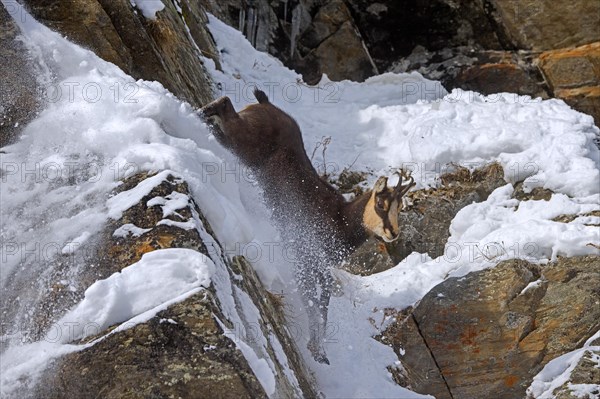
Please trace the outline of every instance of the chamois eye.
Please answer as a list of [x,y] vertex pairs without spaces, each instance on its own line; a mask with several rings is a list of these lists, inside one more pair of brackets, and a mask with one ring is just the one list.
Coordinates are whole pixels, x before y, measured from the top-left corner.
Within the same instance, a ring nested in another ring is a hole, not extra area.
[[376,207],[380,209],[384,209],[385,207],[385,201],[382,199],[381,198],[377,198],[376,203]]

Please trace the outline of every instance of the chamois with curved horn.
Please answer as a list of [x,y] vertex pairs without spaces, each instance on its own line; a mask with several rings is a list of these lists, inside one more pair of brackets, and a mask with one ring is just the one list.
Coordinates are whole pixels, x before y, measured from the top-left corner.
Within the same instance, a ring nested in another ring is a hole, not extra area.
[[[296,274],[300,290],[307,309],[311,329],[308,347],[317,361],[328,363],[323,344],[327,322],[327,312],[333,280],[328,269],[337,265],[369,236],[374,235],[388,242],[396,240],[399,234],[398,215],[402,207],[402,198],[415,184],[412,176],[404,186],[400,173],[398,185],[393,188],[387,187],[388,177],[379,177],[372,190],[350,201],[346,201],[342,194],[320,177],[307,156],[299,127],[293,118],[269,102],[267,95],[258,89],[254,93],[258,103],[250,105],[237,113],[228,97],[223,97],[203,107],[198,113],[212,126],[213,133],[219,142],[231,151],[246,165],[252,168],[263,190],[266,203],[273,211],[273,218],[284,239],[294,241],[297,246]],[[219,117],[217,122],[211,117]]]

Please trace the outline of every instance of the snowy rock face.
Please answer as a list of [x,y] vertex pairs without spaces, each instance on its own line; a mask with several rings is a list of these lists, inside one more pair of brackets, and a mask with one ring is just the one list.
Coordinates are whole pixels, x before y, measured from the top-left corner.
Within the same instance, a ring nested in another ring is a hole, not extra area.
[[397,323],[391,325],[382,336],[382,341],[393,345],[405,370],[397,375],[397,380],[419,392],[431,394],[438,398],[475,398],[479,397],[510,398],[523,397],[533,378],[548,362],[579,347],[600,328],[600,294],[597,289],[600,284],[600,259],[596,257],[562,258],[555,264],[540,267],[524,261],[513,260],[502,263],[493,269],[474,273],[462,278],[452,278],[433,288],[409,315],[399,315]]
[[0,147],[4,146],[10,142],[34,116],[35,110],[39,107],[37,96],[37,85],[32,66],[23,44],[16,40],[19,30],[12,20],[10,13],[15,10],[5,8],[1,3],[0,6],[0,70],[3,76],[0,80]]
[[[199,56],[216,57],[213,43],[205,28],[206,18],[204,11],[196,2],[185,0],[178,2],[178,8],[172,2],[150,1],[140,1],[141,8],[133,7],[137,4],[127,0],[97,0],[40,2],[32,0],[25,2],[33,16],[47,26],[58,31],[73,41],[89,48],[102,58],[120,67],[123,71],[137,79],[157,80],[177,96],[197,106],[212,100],[212,92]],[[153,18],[145,18],[146,14]]]
[[[414,366],[412,357],[430,353],[417,332],[386,345],[372,337],[406,327],[393,317],[422,299],[432,288],[444,281],[445,292],[433,291],[426,297],[427,312],[414,312],[418,325],[431,337],[430,321],[442,320],[441,341],[427,341],[439,352],[452,353],[466,363],[490,367],[490,374],[504,378],[520,393],[546,360],[577,347],[552,361],[536,376],[529,392],[540,398],[552,397],[552,390],[568,382],[589,385],[577,370],[569,374],[585,352],[595,353],[598,343],[584,341],[583,325],[597,315],[597,279],[599,210],[597,129],[589,116],[575,112],[559,100],[541,101],[509,94],[487,96],[456,90],[450,93],[417,73],[376,75],[361,83],[324,81],[312,88],[277,60],[254,49],[241,34],[209,15],[208,27],[219,48],[214,51],[199,2],[166,0],[146,18],[129,0],[27,1],[36,16],[68,38],[47,30],[9,0],[0,0],[24,35],[20,39],[36,67],[34,76],[49,85],[66,89],[54,102],[47,101],[14,145],[2,148],[2,222],[2,318],[0,390],[5,397],[84,397],[164,396],[316,397],[319,390],[327,397],[424,397],[397,384],[408,384],[399,370],[419,370],[409,384],[414,389],[425,383],[443,398],[448,389],[444,380],[460,370],[465,381],[481,382],[480,367],[465,369],[440,355],[437,365]],[[418,249],[395,266],[387,253],[376,258],[367,250],[362,258],[368,277],[339,272],[341,286],[330,306],[327,350],[331,365],[315,364],[306,352],[307,324],[301,312],[292,313],[296,286],[287,268],[293,261],[284,250],[271,254],[271,249],[285,247],[269,222],[253,180],[215,140],[193,109],[213,95],[202,62],[220,92],[235,98],[236,110],[254,101],[250,88],[270,83],[269,98],[299,121],[309,153],[325,133],[333,136],[326,156],[316,153],[315,166],[345,168],[387,175],[400,166],[415,166],[419,186],[403,226],[413,247],[399,248],[397,260]],[[318,11],[310,0],[300,9],[292,2],[253,2],[270,10],[265,16],[235,7],[237,0],[218,2],[259,48],[266,49],[272,29],[255,21],[273,21],[301,38]],[[493,332],[472,337],[471,330],[490,320],[510,348],[495,355],[496,363],[534,352],[542,360],[515,362],[509,374],[499,371],[480,348],[498,350]],[[494,174],[480,178],[469,168],[463,180],[437,182],[448,164],[484,165],[501,163],[504,182]],[[558,266],[531,266],[517,261],[480,273],[511,257],[524,257],[536,264],[558,261]],[[382,19],[391,8],[382,2],[366,5],[368,14]],[[67,96],[69,86],[100,88],[99,99],[80,89]],[[14,26],[2,16],[2,31],[13,45]],[[69,41],[68,37],[97,52],[123,70]],[[305,94],[292,100],[282,88],[290,86]],[[439,293],[461,305],[457,314]],[[340,25],[335,22],[316,41],[323,40]],[[456,1],[432,1],[433,10]],[[563,260],[573,256],[596,254],[595,258]],[[264,253],[249,262],[258,246]],[[588,337],[599,326],[588,323]],[[276,299],[263,288],[283,294]],[[457,347],[437,349],[450,341]],[[565,262],[584,262],[563,269]],[[458,37],[468,37],[465,26]],[[486,389],[497,389],[496,379]],[[458,248],[458,260],[449,251]]]
[[[140,174],[125,180],[111,199],[110,207],[119,218],[108,223],[104,232],[97,265],[88,269],[81,278],[82,286],[89,286],[81,303],[58,321],[56,325],[74,325],[73,339],[64,343],[95,343],[58,360],[55,367],[46,372],[36,389],[37,396],[50,398],[69,398],[92,397],[120,398],[125,395],[192,397],[314,397],[315,393],[302,360],[286,329],[281,309],[263,287],[251,266],[241,257],[232,263],[222,256],[220,245],[210,238],[214,235],[204,217],[191,198],[187,183],[165,172],[156,175]],[[175,248],[184,248],[190,252],[183,264],[192,264],[198,256],[201,263],[211,264],[209,273],[196,272],[204,289],[194,290],[195,278],[173,260],[186,254]],[[164,274],[164,281],[153,281],[153,276]],[[52,302],[49,307],[57,306],[60,302]]]
[[487,94],[506,92],[545,98],[560,98],[579,110],[600,119],[600,92],[598,84],[588,85],[579,72],[582,68],[592,72],[593,68],[585,59],[571,60],[565,70],[576,83],[567,90],[553,90],[554,83],[539,67],[540,51],[568,51],[573,47],[581,45],[580,52],[593,53],[583,45],[600,42],[600,36],[597,29],[600,6],[598,2],[582,0],[549,4],[535,0],[513,1],[477,1],[433,0],[426,2],[371,1],[353,0],[344,2],[337,0],[318,2],[311,0],[272,2],[258,0],[249,4],[239,0],[217,2],[204,0],[207,10],[243,33],[257,49],[269,52],[303,75],[304,80],[310,83],[317,82],[323,73],[336,82],[346,79],[360,81],[379,72],[390,71],[400,72],[417,71],[430,79],[440,80],[448,90],[456,88]]
[[471,172],[463,168],[453,173],[446,174],[441,177],[442,186],[437,189],[414,191],[410,197],[411,203],[400,215],[400,225],[404,227],[400,231],[400,238],[395,242],[386,245],[389,252],[396,264],[413,252],[426,253],[433,258],[443,255],[446,243],[450,235],[449,228],[452,220],[461,209],[472,203],[485,201],[495,189],[505,184],[502,167],[497,164],[491,164],[483,168]]
[[44,398],[74,398],[88,397],[121,398],[128,395],[136,397],[201,397],[209,394],[219,397],[233,396],[242,398],[263,397],[265,393],[241,353],[235,349],[235,344],[223,335],[223,330],[213,316],[217,311],[214,294],[203,291],[157,314],[155,318],[120,333],[111,335],[88,350],[69,355],[60,360],[52,375],[46,375],[44,383],[37,386],[37,393]]

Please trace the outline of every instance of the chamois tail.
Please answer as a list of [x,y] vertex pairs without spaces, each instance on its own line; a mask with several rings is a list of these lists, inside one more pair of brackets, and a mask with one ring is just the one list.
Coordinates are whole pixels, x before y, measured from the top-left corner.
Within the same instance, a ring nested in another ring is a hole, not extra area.
[[269,103],[269,100],[266,94],[262,91],[258,89],[255,89],[253,95],[254,93],[255,97],[259,103],[263,104],[264,103]]

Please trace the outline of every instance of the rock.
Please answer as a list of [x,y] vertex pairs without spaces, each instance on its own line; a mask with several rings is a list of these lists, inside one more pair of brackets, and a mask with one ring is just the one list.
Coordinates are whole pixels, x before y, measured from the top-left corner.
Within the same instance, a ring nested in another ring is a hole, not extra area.
[[382,0],[375,3],[362,0],[349,0],[348,4],[354,16],[355,22],[363,36],[365,43],[379,70],[383,71],[391,67],[392,63],[408,55],[419,45],[433,51],[462,46],[475,47],[479,46],[486,49],[498,50],[503,49],[494,27],[487,16],[481,0],[463,2],[448,0],[436,0],[425,2],[401,2],[390,0]]
[[402,361],[402,368],[392,368],[390,371],[394,378],[395,382],[402,386],[418,392],[420,389],[429,393],[435,392],[436,398],[446,398],[451,397],[451,394],[438,365],[427,345],[420,333],[419,328],[412,313],[413,309],[409,308],[397,313],[396,319],[403,321],[400,323],[394,323],[386,329],[382,335],[376,338],[383,343],[393,346],[396,352],[410,351],[411,355],[410,360],[405,360],[399,356]]
[[25,2],[30,13],[40,22],[50,28],[59,32],[64,35],[71,41],[88,48],[102,58],[118,66],[125,71],[131,70],[132,59],[131,55],[113,26],[112,22],[97,0],[87,0],[72,2],[64,2],[53,0],[29,0]]
[[485,201],[490,194],[497,188],[506,184],[503,171],[500,165],[493,163],[481,169],[471,172],[464,168],[460,168],[455,172],[442,175],[442,185],[439,189],[423,190],[415,191],[408,194],[408,198],[412,201],[412,205],[401,212],[399,221],[400,229],[400,235],[398,240],[392,243],[386,244],[387,250],[395,265],[413,252],[426,253],[433,258],[443,255],[446,242],[450,235],[449,230],[450,223],[461,208],[474,202]]
[[360,275],[369,275],[390,269],[397,264],[392,258],[389,253],[385,243],[373,237],[372,237],[360,246],[342,263],[341,268],[353,274]]
[[352,20],[351,14],[344,2],[340,0],[335,0],[327,3],[320,8],[310,24],[298,39],[298,46],[310,49],[316,48],[325,40],[337,32],[342,26],[345,23]]
[[[592,399],[600,395],[600,369],[598,361],[600,355],[600,351],[595,351],[590,349],[585,351],[583,355],[571,373],[570,378],[552,392],[556,399],[575,399],[577,398]],[[576,393],[577,388],[585,388],[586,391],[591,392],[593,396],[587,395],[583,396],[579,393]],[[532,397],[528,395],[528,399]]]
[[391,345],[399,356],[404,370],[398,379],[415,391],[434,395],[438,398],[478,398],[482,397],[505,398],[523,397],[532,379],[548,361],[582,346],[584,342],[600,328],[600,293],[597,289],[600,284],[600,257],[561,258],[555,263],[544,266],[534,265],[521,260],[511,260],[500,263],[495,268],[473,273],[461,278],[450,278],[432,289],[407,316],[401,313],[395,322],[383,334],[380,340]]
[[119,333],[111,335],[88,349],[68,355],[60,359],[50,375],[46,376],[44,383],[38,385],[37,397],[52,398],[69,398],[78,399],[83,397],[122,398],[167,398],[171,397],[194,398],[217,398],[234,397],[245,398],[266,397],[266,394],[241,353],[216,321],[215,316],[221,318],[214,294],[209,291],[203,291],[159,313],[149,321]]
[[[174,222],[199,221],[208,235],[214,236],[209,224],[193,200],[187,184],[169,174],[134,206],[125,211],[120,219],[108,222],[86,265],[77,269],[63,267],[48,283],[59,282],[66,276],[76,274],[77,290],[63,296],[48,294],[34,316],[42,333],[62,316],[64,310],[80,300],[84,290],[97,280],[105,278],[140,260],[143,254],[164,248],[186,248],[195,250],[211,258],[218,268],[225,268],[226,280],[221,274],[210,287],[160,312],[148,321],[117,333],[106,335],[112,327],[85,341],[106,336],[95,344],[56,360],[54,366],[46,371],[41,383],[37,385],[37,397],[56,398],[105,397],[109,398],[132,397],[244,397],[251,398],[268,396],[238,346],[238,340],[272,365],[275,378],[273,397],[318,397],[313,381],[285,325],[285,319],[276,300],[266,291],[249,263],[241,256],[230,261],[221,255],[224,251],[217,242],[205,243],[197,229],[184,229],[172,224],[158,224],[165,219],[161,206],[147,204],[151,199],[177,193],[188,196],[189,204],[166,218]],[[127,192],[154,175],[139,173],[123,181],[114,194]],[[117,228],[133,224],[143,230],[139,235],[114,235]],[[229,295],[226,300],[233,300],[239,319],[229,310],[224,312],[223,295]],[[246,315],[257,313],[260,317],[255,321]],[[77,263],[65,261],[65,266]]]
[[600,41],[591,44],[573,48],[548,51],[543,53],[539,57],[539,66],[555,96],[562,99],[574,108],[591,115],[595,118],[597,124],[600,120]]
[[579,47],[548,51],[540,54],[539,59],[540,67],[552,90],[573,88],[589,86],[596,86],[600,85],[600,42],[590,44]]
[[296,66],[299,72],[301,72],[305,81],[310,84],[316,84],[321,78],[322,74],[327,74],[328,78],[334,81],[339,81],[347,79],[360,82],[371,76],[377,74],[377,70],[366,49],[359,33],[350,21],[345,21],[335,33],[329,36],[314,50],[297,62]]
[[33,69],[32,62],[29,58],[28,53],[23,43],[15,39],[20,33],[18,26],[14,23],[13,18],[22,18],[22,7],[15,2],[7,4],[8,9],[0,3],[0,74],[2,78],[0,82],[0,148],[12,142],[25,125],[34,117],[39,107],[38,94],[38,86]]
[[537,76],[539,72],[525,68],[516,63],[488,63],[473,66],[460,71],[458,75],[453,81],[449,88],[459,87],[465,90],[472,90],[487,95],[504,92],[517,93],[521,95],[528,95],[534,98],[538,97],[549,98],[540,80]]
[[534,187],[530,192],[526,193],[523,187],[523,182],[519,182],[514,185],[513,197],[521,201],[527,201],[532,200],[537,201],[542,200],[549,201],[554,193],[550,190],[542,187]]
[[592,43],[600,40],[600,32],[598,28],[600,9],[600,3],[596,1],[583,0],[563,1],[513,0],[492,0],[487,4],[491,8],[490,14],[496,21],[503,33],[513,46],[520,49],[530,49],[536,51],[542,51]]
[[502,92],[511,92],[545,99],[549,97],[548,90],[539,69],[533,64],[535,57],[528,53],[522,53],[476,49],[462,46],[454,48],[448,48],[438,51],[430,51],[421,46],[417,46],[410,55],[393,64],[390,71],[399,72],[404,72],[416,70],[428,79],[439,80],[448,91],[457,88],[474,91],[487,95]]
[[[212,100],[212,92],[210,82],[199,58],[198,48],[203,54],[217,58],[217,51],[205,27],[206,17],[199,4],[185,0],[181,2],[184,15],[180,15],[172,2],[164,2],[165,9],[157,13],[157,20],[146,20],[141,13],[136,11],[128,0],[85,0],[74,2],[66,2],[58,0],[27,0],[26,4],[34,17],[47,26],[65,35],[71,40],[90,49],[104,59],[115,64],[136,79],[157,80],[177,96],[198,107]],[[186,23],[190,30],[191,35],[187,32]]]
[[187,26],[189,27],[191,36],[201,52],[206,57],[212,59],[215,63],[218,70],[221,70],[220,60],[216,45],[211,35],[206,26],[208,22],[208,18],[205,11],[198,2],[191,2],[188,0],[184,0],[179,3],[182,9],[182,16]]

